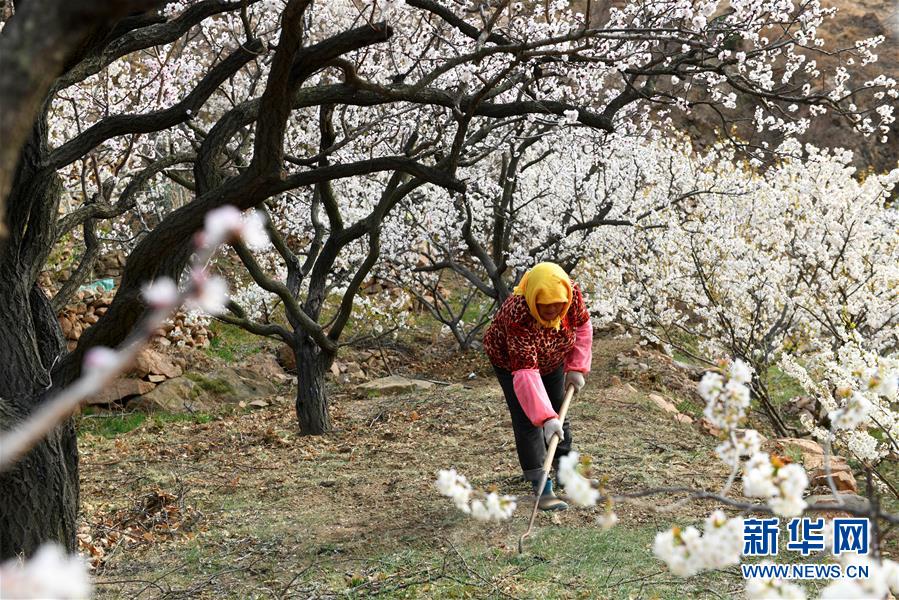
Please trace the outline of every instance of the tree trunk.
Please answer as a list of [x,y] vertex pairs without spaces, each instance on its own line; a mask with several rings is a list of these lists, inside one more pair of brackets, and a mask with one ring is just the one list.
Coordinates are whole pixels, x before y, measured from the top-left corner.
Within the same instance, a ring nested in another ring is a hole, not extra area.
[[[55,429],[10,470],[0,474],[0,561],[21,554],[30,555],[45,541],[57,541],[72,553],[76,548],[77,518],[79,491],[77,443],[72,419]],[[49,384],[48,369],[64,349],[58,323],[46,297],[35,285],[29,294],[23,294],[19,286],[4,281],[0,298],[0,350],[0,429],[8,430],[23,419],[40,403]]]
[[325,352],[309,337],[301,334],[300,339],[294,349],[297,367],[298,385],[296,401],[296,412],[301,432],[306,435],[319,435],[330,431],[332,426],[328,410],[327,398],[324,387],[326,370],[330,367],[333,356]]
[[[0,246],[0,400],[0,430],[9,430],[24,419],[52,392],[50,370],[61,357],[65,346],[58,321],[49,301],[35,282],[55,240],[55,230],[61,183],[55,172],[40,169],[41,157],[46,152],[46,102],[26,144],[21,150],[15,182],[8,197],[7,221],[10,235]],[[42,440],[11,469],[0,474],[0,560],[19,554],[31,555],[44,541],[55,541],[70,551],[75,551],[79,489],[77,443],[73,423],[69,420],[59,426]]]
[[38,444],[10,470],[0,475],[0,560],[6,560],[20,554],[31,556],[43,542],[52,541],[59,543],[70,553],[76,551],[77,518],[79,490],[77,445],[73,421],[69,419]]

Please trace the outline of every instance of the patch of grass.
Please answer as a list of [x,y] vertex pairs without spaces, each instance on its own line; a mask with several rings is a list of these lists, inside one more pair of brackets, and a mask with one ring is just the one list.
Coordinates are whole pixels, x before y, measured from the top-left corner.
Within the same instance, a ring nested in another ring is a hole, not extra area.
[[795,397],[804,393],[803,389],[796,380],[785,373],[776,366],[771,366],[767,372],[767,383],[772,402],[776,406],[783,406]]
[[213,420],[214,416],[210,414],[201,412],[195,412],[191,413],[159,413],[152,415],[153,420],[162,423],[185,423],[200,424],[207,423]]
[[235,326],[224,323],[213,321],[210,325],[212,337],[206,351],[210,355],[229,362],[241,359],[259,352],[264,348],[264,339]]
[[688,415],[694,418],[698,418],[702,417],[704,408],[697,402],[691,399],[681,399],[676,403],[676,407],[680,412]]
[[[351,392],[336,397],[335,431],[326,436],[296,437],[292,404],[274,404],[266,410],[249,412],[222,405],[215,409],[216,426],[164,426],[161,420],[207,420],[209,414],[149,416],[154,430],[145,425],[122,444],[92,438],[82,474],[83,497],[95,508],[102,502],[130,506],[134,496],[153,486],[168,490],[183,484],[188,487],[187,501],[206,516],[207,528],[192,541],[162,543],[112,554],[108,568],[140,582],[99,590],[100,599],[137,595],[149,580],[168,589],[192,590],[193,597],[254,598],[262,589],[280,591],[290,597],[391,598],[743,598],[743,581],[737,567],[684,579],[672,575],[651,553],[655,533],[673,526],[698,525],[712,507],[693,504],[659,514],[654,510],[663,497],[649,505],[622,503],[616,508],[622,523],[605,533],[595,525],[595,510],[572,509],[555,517],[539,514],[536,534],[520,557],[514,547],[530,516],[524,499],[511,523],[474,523],[431,490],[436,470],[453,465],[480,490],[496,484],[500,492],[528,496],[528,485],[520,481],[508,416],[497,384],[478,379],[468,389],[442,388],[374,400]],[[592,456],[596,476],[607,478],[610,491],[626,492],[683,481],[700,489],[717,489],[729,472],[713,455],[717,441],[649,406],[645,391],[627,386],[588,386],[572,409],[575,445],[583,454]],[[200,441],[207,445],[202,452],[159,454],[158,461],[129,460],[117,465],[116,481],[138,483],[111,487],[109,469],[99,468],[110,456],[141,456],[161,444],[177,449]],[[261,442],[286,432],[291,444]],[[597,351],[614,358],[618,346]],[[408,416],[413,407],[421,416],[413,422]],[[86,518],[98,520],[96,508]]]
[[533,598],[657,598],[661,600],[678,600],[688,597],[705,597],[703,593],[714,588],[720,597],[739,597],[739,583],[733,571],[709,573],[686,579],[672,577],[660,562],[647,563],[647,552],[658,529],[649,526],[617,527],[605,532],[595,529],[545,526],[527,544],[526,553],[520,556],[513,547],[514,543],[495,545],[478,540],[434,546],[414,545],[380,555],[370,555],[362,564],[356,563],[352,571],[340,570],[341,563],[324,566],[319,580],[327,580],[327,587],[353,598],[375,596],[390,598],[447,598],[500,597],[502,590],[514,596]]
[[113,438],[130,432],[141,426],[146,419],[147,415],[140,413],[104,414],[97,413],[93,414],[85,413],[78,421],[78,434],[90,434],[97,435],[107,438]]
[[575,590],[583,590],[604,598],[620,598],[647,597],[673,600],[681,598],[699,596],[702,589],[713,586],[722,592],[727,588],[722,573],[708,574],[675,582],[661,563],[647,563],[647,553],[658,530],[654,527],[627,526],[614,528],[606,532],[596,529],[564,528],[548,531],[536,540],[532,550],[534,554],[546,558],[546,562],[529,571],[526,577],[538,585],[550,584],[546,590],[546,597],[562,597]]
[[[899,481],[899,461],[886,459],[882,461],[877,467],[877,471],[888,481],[895,487]],[[881,508],[886,511],[894,513],[899,513],[899,499],[889,490],[879,491],[880,495]],[[858,478],[859,488],[859,494],[863,496],[867,495],[867,483],[864,476]],[[855,469],[860,467],[855,460],[850,459],[850,465]],[[896,540],[897,551],[899,549],[899,540]]]
[[151,415],[137,412],[105,414],[107,413],[86,412],[78,421],[78,435],[91,434],[110,439],[127,434],[143,426],[152,428],[161,426],[168,423],[181,423],[200,424],[209,422],[214,418],[211,414],[197,412],[191,413],[155,413]]
[[699,361],[677,349],[672,349],[672,358],[676,361],[689,365],[699,366],[708,368],[707,366]]
[[199,565],[204,555],[203,551],[200,547],[198,543],[194,542],[188,547],[184,551],[182,556],[185,563],[189,565],[195,566]]
[[784,454],[793,462],[797,464],[802,464],[803,456],[802,450],[797,447],[793,446],[786,446],[784,450]]
[[186,373],[185,377],[196,383],[202,390],[215,395],[223,395],[230,394],[234,392],[233,388],[230,383],[222,379],[207,376],[197,373]]
[[[700,356],[704,355],[699,350],[700,337],[692,335],[682,330],[670,331],[672,345],[677,346],[672,348],[672,354],[674,359],[688,364],[698,364],[694,359],[684,352],[685,351]],[[677,349],[677,347],[683,348],[683,351]]]

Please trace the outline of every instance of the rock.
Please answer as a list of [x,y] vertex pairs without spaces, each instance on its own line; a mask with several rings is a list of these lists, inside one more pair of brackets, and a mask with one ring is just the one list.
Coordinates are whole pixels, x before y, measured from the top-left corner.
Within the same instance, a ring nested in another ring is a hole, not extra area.
[[791,458],[797,453],[801,455],[800,462],[807,468],[815,468],[823,463],[823,455],[824,451],[820,444],[812,440],[800,438],[780,438],[767,441],[762,448],[767,451]]
[[138,398],[132,400],[127,404],[127,408],[147,413],[154,412],[167,412],[178,413],[208,410],[210,406],[205,392],[193,381],[184,377],[172,378],[155,387],[152,391]]
[[259,399],[252,401],[248,403],[248,406],[255,408],[264,408],[269,406],[269,403],[263,400]]
[[[852,472],[848,468],[845,470],[831,471],[831,477],[838,492],[843,492],[858,493],[858,488],[857,482]],[[828,486],[827,478],[823,468],[816,475],[811,476],[811,485]]]
[[606,333],[613,336],[626,334],[627,330],[622,324],[616,322],[612,322],[597,328],[597,332]]
[[[856,493],[858,492],[858,486],[854,475],[845,458],[837,456],[831,458],[830,465],[831,476],[835,486],[838,491]],[[811,486],[829,486],[827,478],[827,474],[822,461],[822,465],[810,472],[809,478]]]
[[[773,450],[779,454],[790,456],[790,450],[801,453],[801,464],[809,474],[810,486],[828,486],[824,462],[825,457],[823,447],[815,441],[801,438],[783,438],[768,441],[763,445],[766,449]],[[855,493],[858,489],[856,480],[845,458],[838,456],[830,456],[830,468],[832,477],[837,490]]]
[[622,380],[618,376],[614,375],[612,376],[611,376],[609,381],[610,385],[610,386],[615,387],[619,386],[622,384]]
[[296,373],[296,358],[292,349],[286,345],[282,345],[278,347],[277,359],[282,368],[289,373]]
[[273,354],[266,352],[261,352],[251,356],[239,366],[239,368],[251,370],[257,374],[265,377],[277,382],[286,382],[290,380],[290,377],[281,366],[276,358]]
[[710,435],[717,437],[722,434],[722,430],[711,423],[711,421],[705,417],[702,417],[699,421],[699,425],[702,431]]
[[65,339],[73,339],[73,330],[74,328],[72,320],[69,316],[65,315],[59,317],[59,320],[63,335]]
[[685,373],[690,380],[695,381],[700,381],[706,371],[705,368],[689,364],[672,359],[671,364],[681,371]]
[[621,366],[626,368],[634,365],[638,362],[634,359],[622,353],[616,356],[616,362]]
[[673,414],[679,414],[678,409],[672,403],[661,396],[657,394],[651,393],[648,398],[659,408],[665,412]]
[[685,424],[692,424],[694,420],[688,415],[682,413],[678,413],[674,415],[675,421]]
[[355,362],[347,363],[345,372],[351,381],[363,381],[367,379],[366,375],[359,364]]
[[427,390],[433,388],[434,384],[428,381],[415,379],[411,379],[396,375],[371,380],[371,381],[358,385],[357,388],[372,395],[387,395],[396,394],[420,390]]
[[[808,455],[808,461],[804,460],[803,463],[807,470],[824,473],[824,456],[823,455]],[[846,461],[846,459],[840,456],[830,456],[830,465],[831,471],[844,470],[849,470],[849,467]]]
[[153,390],[156,386],[155,384],[134,378],[119,378],[106,385],[97,393],[93,396],[88,398],[87,403],[91,405],[96,405],[111,404],[115,402],[123,402],[136,396],[140,396],[148,393]]
[[159,375],[151,374],[147,376],[147,380],[153,383],[160,383],[166,380],[166,376],[162,375]]
[[205,374],[190,374],[189,377],[203,389],[213,399],[228,402],[249,401],[260,397],[277,395],[278,389],[277,385],[264,375],[248,368],[232,367],[224,367]]
[[340,375],[341,371],[340,367],[340,363],[339,363],[335,360],[336,361],[332,361],[332,363],[329,369],[332,376],[336,377]]
[[161,353],[150,348],[145,348],[138,353],[135,359],[132,367],[130,373],[140,378],[145,378],[149,375],[161,375],[167,378],[174,378],[182,376],[182,371],[180,367],[172,362],[168,357]]
[[833,506],[833,509],[824,509],[814,512],[823,514],[826,518],[847,517],[852,517],[856,515],[840,510],[840,501],[845,506],[853,510],[865,511],[869,510],[869,504],[867,499],[855,493],[844,492],[840,492],[835,499],[832,494],[813,495],[805,498],[805,501],[810,505],[815,504],[820,505]]

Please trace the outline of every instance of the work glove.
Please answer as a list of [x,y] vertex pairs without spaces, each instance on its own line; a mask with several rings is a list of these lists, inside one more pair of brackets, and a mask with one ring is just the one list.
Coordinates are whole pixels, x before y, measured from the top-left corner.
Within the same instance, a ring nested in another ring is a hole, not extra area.
[[564,438],[564,435],[561,421],[557,418],[551,418],[543,423],[543,431],[545,442],[548,445],[552,439],[553,435],[558,434],[560,441]]
[[574,386],[576,393],[580,391],[585,384],[585,376],[579,371],[566,371],[564,379],[564,386],[566,389],[570,385]]

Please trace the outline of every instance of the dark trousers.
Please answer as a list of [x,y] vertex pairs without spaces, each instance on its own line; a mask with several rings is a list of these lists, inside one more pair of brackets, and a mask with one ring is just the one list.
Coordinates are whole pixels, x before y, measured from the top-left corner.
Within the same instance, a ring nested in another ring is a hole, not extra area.
[[[518,457],[525,479],[539,484],[547,449],[542,428],[533,426],[521,407],[514,390],[512,373],[505,369],[492,365],[503,391],[509,411],[511,416]],[[551,373],[540,376],[553,408],[558,414],[564,399],[564,363]],[[558,444],[553,460],[553,468],[556,468],[560,457],[568,454],[572,446],[572,439],[569,420],[566,416],[563,426],[564,438]]]

